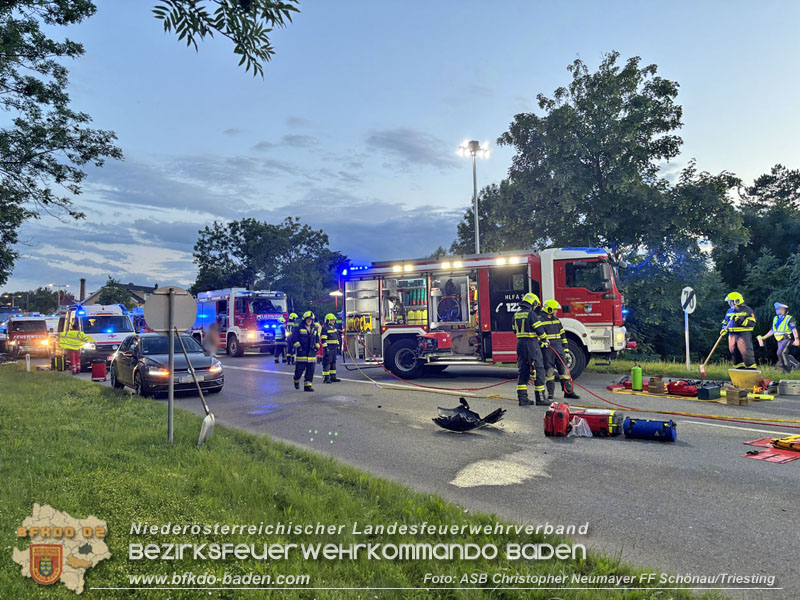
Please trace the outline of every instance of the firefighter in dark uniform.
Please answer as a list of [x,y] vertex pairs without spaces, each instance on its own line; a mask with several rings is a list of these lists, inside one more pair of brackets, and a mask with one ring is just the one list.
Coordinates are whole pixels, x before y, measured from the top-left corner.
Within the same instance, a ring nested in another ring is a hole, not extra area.
[[742,369],[756,369],[752,335],[756,320],[753,310],[745,304],[741,294],[737,292],[730,292],[725,299],[730,307],[726,313],[720,335],[728,335],[729,350],[732,356],[733,368]]
[[291,342],[293,331],[298,327],[298,315],[293,312],[289,316],[289,320],[285,327],[285,336],[287,341],[286,358],[286,364],[293,364],[295,360],[294,348]]
[[310,311],[306,311],[303,315],[303,321],[293,330],[291,345],[294,350],[296,365],[295,364],[294,383],[295,389],[299,389],[301,377],[305,371],[304,392],[314,392],[312,385],[317,356],[320,345],[318,330],[314,321],[314,314]]
[[518,311],[514,314],[513,329],[517,338],[518,374],[517,393],[519,406],[529,406],[533,404],[528,398],[527,385],[531,375],[531,368],[535,366],[535,374],[534,385],[536,405],[548,405],[545,396],[545,369],[540,344],[544,339],[544,331],[540,325],[541,317],[536,309],[541,305],[538,296],[532,293],[526,293],[523,298]]
[[336,327],[336,318],[334,314],[328,313],[325,317],[325,321],[322,328],[321,340],[323,351],[323,383],[332,383],[341,381],[336,377],[336,363],[340,345],[340,337],[338,329]]
[[544,302],[542,310],[545,314],[541,324],[544,330],[546,343],[542,349],[546,372],[546,384],[549,400],[554,399],[555,381],[555,375],[558,374],[563,394],[565,399],[579,399],[579,396],[574,393],[573,384],[566,366],[569,350],[564,328],[559,318],[555,316],[555,312],[561,309],[561,305],[554,299],[549,299]]

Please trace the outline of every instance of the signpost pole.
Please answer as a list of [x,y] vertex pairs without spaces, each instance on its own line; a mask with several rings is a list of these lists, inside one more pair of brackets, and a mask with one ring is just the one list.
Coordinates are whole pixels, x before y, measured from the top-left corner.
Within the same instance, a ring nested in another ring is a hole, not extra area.
[[684,328],[686,369],[690,370],[691,366],[690,361],[689,323],[688,315],[694,311],[697,303],[695,290],[688,286],[683,288],[681,295],[681,304],[684,315]]
[[169,373],[168,392],[168,442],[173,444],[173,421],[174,399],[174,327],[174,290],[170,289],[168,295],[168,326],[169,330],[168,337],[169,350],[168,369]]
[[684,322],[685,340],[686,362],[686,369],[690,371],[690,354],[689,331],[689,325],[688,312],[684,311]]

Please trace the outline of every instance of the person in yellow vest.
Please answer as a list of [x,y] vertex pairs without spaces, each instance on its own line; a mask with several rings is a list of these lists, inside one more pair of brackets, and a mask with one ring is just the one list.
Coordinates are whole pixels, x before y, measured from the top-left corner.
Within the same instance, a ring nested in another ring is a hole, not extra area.
[[71,329],[60,334],[58,340],[59,346],[62,351],[67,353],[72,373],[74,375],[80,372],[81,366],[81,350],[86,343],[94,343],[93,339],[80,330],[78,320],[73,322]]
[[797,366],[797,362],[789,353],[789,345],[800,346],[800,338],[794,317],[788,314],[788,305],[776,301],[774,304],[776,315],[773,320],[771,329],[765,335],[756,337],[760,346],[764,347],[764,340],[774,335],[777,342],[777,349],[778,367],[782,369],[787,373]]

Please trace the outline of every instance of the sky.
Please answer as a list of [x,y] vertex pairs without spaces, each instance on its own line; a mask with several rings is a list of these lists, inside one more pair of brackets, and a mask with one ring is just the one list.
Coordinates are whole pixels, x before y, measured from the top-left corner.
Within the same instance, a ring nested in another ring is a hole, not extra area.
[[92,115],[95,127],[116,131],[125,158],[91,170],[75,205],[87,215],[81,222],[50,216],[23,225],[16,270],[1,292],[57,283],[75,288],[84,276],[91,292],[111,275],[124,283],[189,285],[195,278],[192,251],[200,227],[247,216],[276,223],[291,215],[328,233],[331,245],[356,263],[423,256],[454,241],[457,225],[472,197],[471,162],[455,153],[464,138],[490,142],[492,155],[478,163],[479,187],[505,178],[514,152],[495,143],[517,113],[536,111],[535,98],[569,82],[566,66],[579,57],[593,70],[611,49],[659,66],[659,75],[678,82],[683,110],[682,153],[664,172],[675,172],[694,157],[700,170],[734,172],[747,183],[777,163],[800,168],[797,58],[800,5],[797,1],[725,2],[544,1],[398,0],[305,0],[293,23],[271,35],[276,54],[259,79],[239,68],[228,39],[206,40],[197,53],[165,32],[149,11],[157,0],[99,0],[97,14],[83,23],[57,32],[85,45],[86,55],[69,63],[73,107]]

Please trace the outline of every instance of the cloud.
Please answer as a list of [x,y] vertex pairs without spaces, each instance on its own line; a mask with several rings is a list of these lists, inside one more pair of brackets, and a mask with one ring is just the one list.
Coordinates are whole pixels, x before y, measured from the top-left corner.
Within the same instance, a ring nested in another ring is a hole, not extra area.
[[[455,147],[451,148],[440,139],[430,134],[409,128],[396,128],[372,132],[367,138],[366,142],[368,146],[382,151],[401,160],[400,166],[406,171],[411,164],[431,166],[441,169],[455,168],[458,164],[454,157]],[[386,164],[392,167],[392,162]]]
[[237,136],[243,133],[245,131],[239,128],[229,128],[222,131],[223,135],[230,136]]
[[285,135],[281,138],[281,142],[285,145],[298,148],[305,148],[312,147],[318,144],[317,139],[310,135],[294,134],[288,134],[290,135]]
[[307,127],[311,124],[309,120],[305,118],[296,116],[288,116],[286,119],[286,123],[288,127],[295,128],[300,128]]
[[198,231],[206,225],[188,222],[168,222],[142,219],[138,219],[131,224],[142,241],[152,246],[169,248],[187,253],[191,253],[198,236]]
[[275,147],[274,143],[265,140],[261,140],[254,145],[253,144],[252,149],[258,151],[265,151]]

